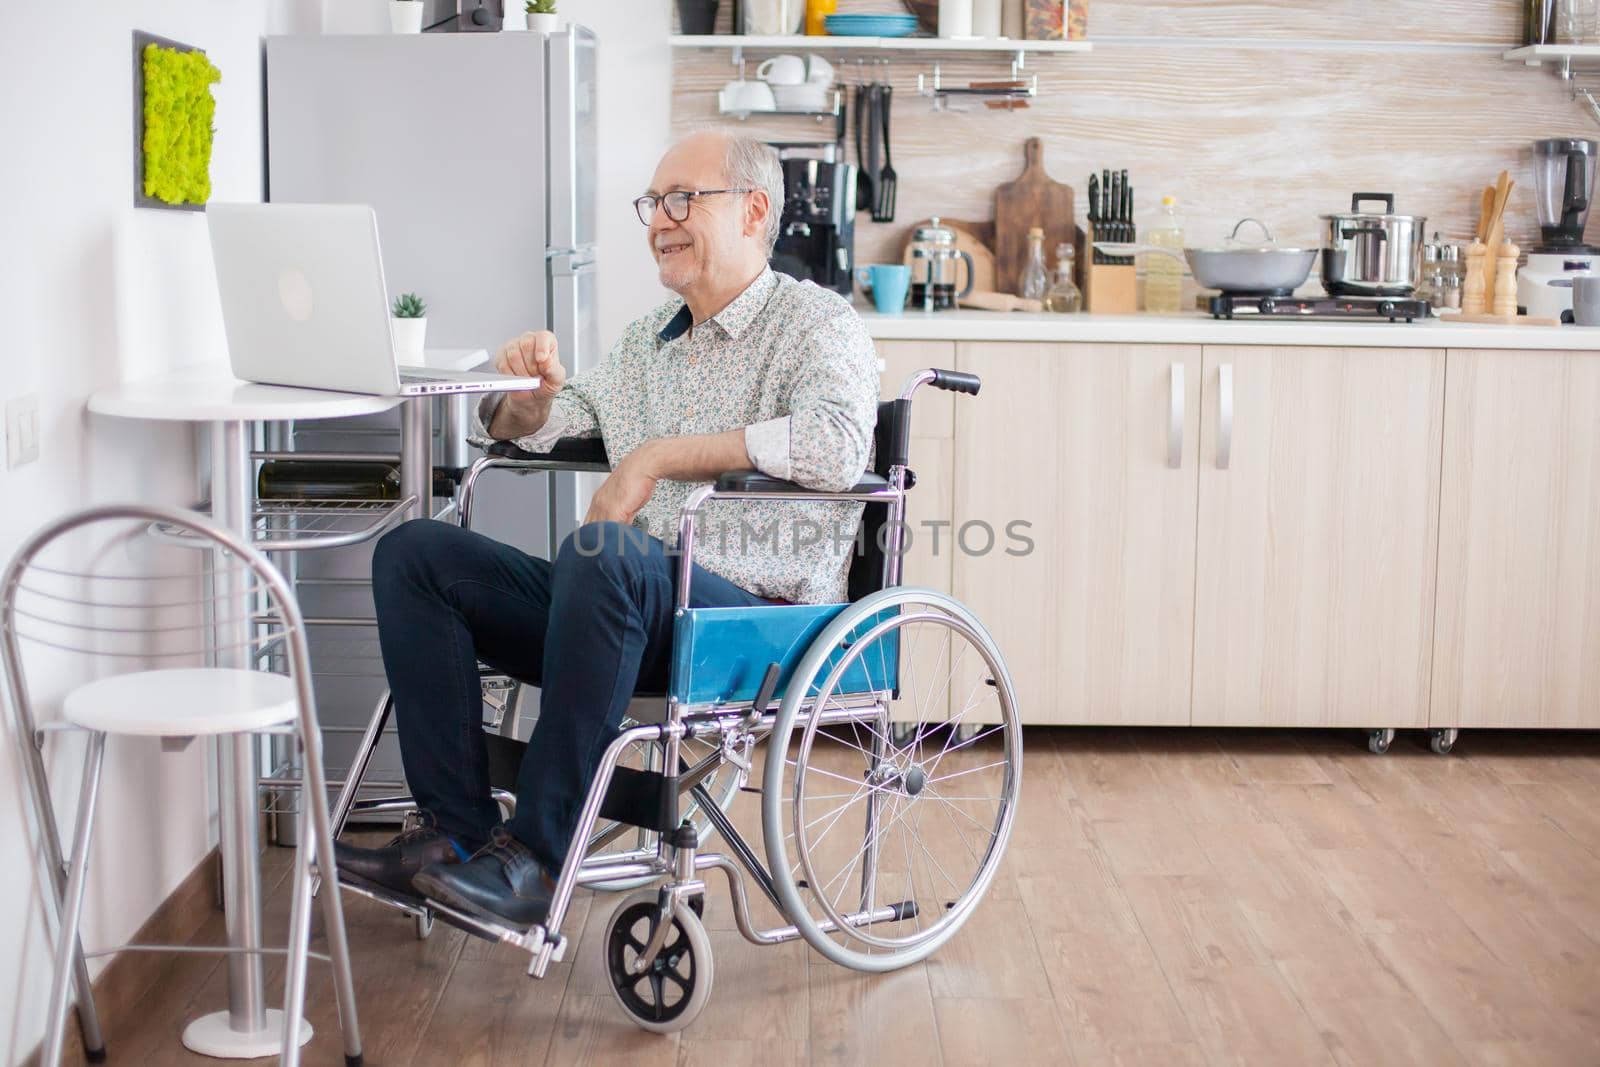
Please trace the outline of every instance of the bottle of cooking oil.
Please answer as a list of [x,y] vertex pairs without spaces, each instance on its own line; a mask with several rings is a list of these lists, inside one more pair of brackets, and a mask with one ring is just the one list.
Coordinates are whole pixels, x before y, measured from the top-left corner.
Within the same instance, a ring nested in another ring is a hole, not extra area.
[[[1145,310],[1149,312],[1172,313],[1180,311],[1183,279],[1183,263],[1164,254],[1150,254],[1143,257],[1146,273]],[[1176,201],[1173,196],[1162,197],[1161,212],[1157,225],[1147,232],[1148,243],[1170,249],[1179,256],[1183,255],[1184,242],[1182,229],[1176,211]]]
[[1041,227],[1029,228],[1027,235],[1029,246],[1028,261],[1022,273],[1019,295],[1025,298],[1043,301],[1049,285],[1049,279],[1046,269],[1043,249],[1044,231]]
[[1079,312],[1081,305],[1081,293],[1073,281],[1075,251],[1071,243],[1061,243],[1056,248],[1057,262],[1055,279],[1044,298],[1045,311],[1068,313]]

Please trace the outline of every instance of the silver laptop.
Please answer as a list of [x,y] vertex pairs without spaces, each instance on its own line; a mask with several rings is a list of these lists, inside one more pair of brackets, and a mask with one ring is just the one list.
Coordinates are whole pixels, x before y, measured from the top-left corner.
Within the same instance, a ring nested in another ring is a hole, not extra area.
[[390,305],[383,272],[375,211],[367,205],[212,203],[206,209],[232,371],[236,377],[250,382],[391,396],[537,389],[540,379],[481,372],[398,366],[390,326]]

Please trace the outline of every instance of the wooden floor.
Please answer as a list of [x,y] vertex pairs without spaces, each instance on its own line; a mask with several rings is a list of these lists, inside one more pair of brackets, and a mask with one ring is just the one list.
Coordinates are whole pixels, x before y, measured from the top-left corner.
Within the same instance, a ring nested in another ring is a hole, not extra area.
[[[610,901],[581,894],[575,915],[585,930],[572,955],[541,983],[524,978],[525,957],[439,926],[428,941],[415,940],[410,920],[348,897],[368,1065],[542,1064],[1102,1064],[1600,1064],[1600,735],[1465,733],[1451,757],[1437,757],[1403,734],[1387,756],[1371,756],[1356,733],[1038,729],[1028,731],[1023,802],[1001,877],[971,923],[931,961],[877,978],[843,971],[799,944],[757,949],[733,931],[725,889],[713,881],[707,916],[716,956],[715,992],[703,1016],[681,1036],[653,1037],[629,1026],[604,990],[595,944]],[[186,1019],[224,1005],[223,969],[213,958],[179,957],[128,1017],[106,1021],[113,1064],[215,1064],[183,1052],[178,1036]],[[310,1016],[317,1030],[306,1063],[342,1063],[326,967],[313,962]],[[286,853],[269,851],[269,926],[284,926]],[[753,826],[758,798],[740,797],[740,824]],[[198,939],[221,937],[220,917]],[[282,965],[268,965],[275,997]]]

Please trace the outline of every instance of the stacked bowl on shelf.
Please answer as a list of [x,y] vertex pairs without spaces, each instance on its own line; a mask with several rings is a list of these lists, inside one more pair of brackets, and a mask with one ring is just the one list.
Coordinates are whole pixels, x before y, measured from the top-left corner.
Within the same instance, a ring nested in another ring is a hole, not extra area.
[[917,19],[914,15],[876,14],[830,15],[825,18],[824,25],[829,35],[867,37],[903,37],[911,35],[917,28]]

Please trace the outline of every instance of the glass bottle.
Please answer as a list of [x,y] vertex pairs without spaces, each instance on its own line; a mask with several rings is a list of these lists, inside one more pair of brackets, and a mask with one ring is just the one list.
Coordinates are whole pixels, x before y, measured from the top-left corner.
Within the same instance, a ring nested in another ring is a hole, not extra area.
[[1044,309],[1051,312],[1066,313],[1078,312],[1081,308],[1082,299],[1080,291],[1073,281],[1075,254],[1073,244],[1061,243],[1056,248],[1057,261],[1055,278],[1044,298]]
[[1039,227],[1033,227],[1028,231],[1029,253],[1028,261],[1022,273],[1019,295],[1027,299],[1043,300],[1049,285],[1045,264],[1043,249],[1044,230]]

